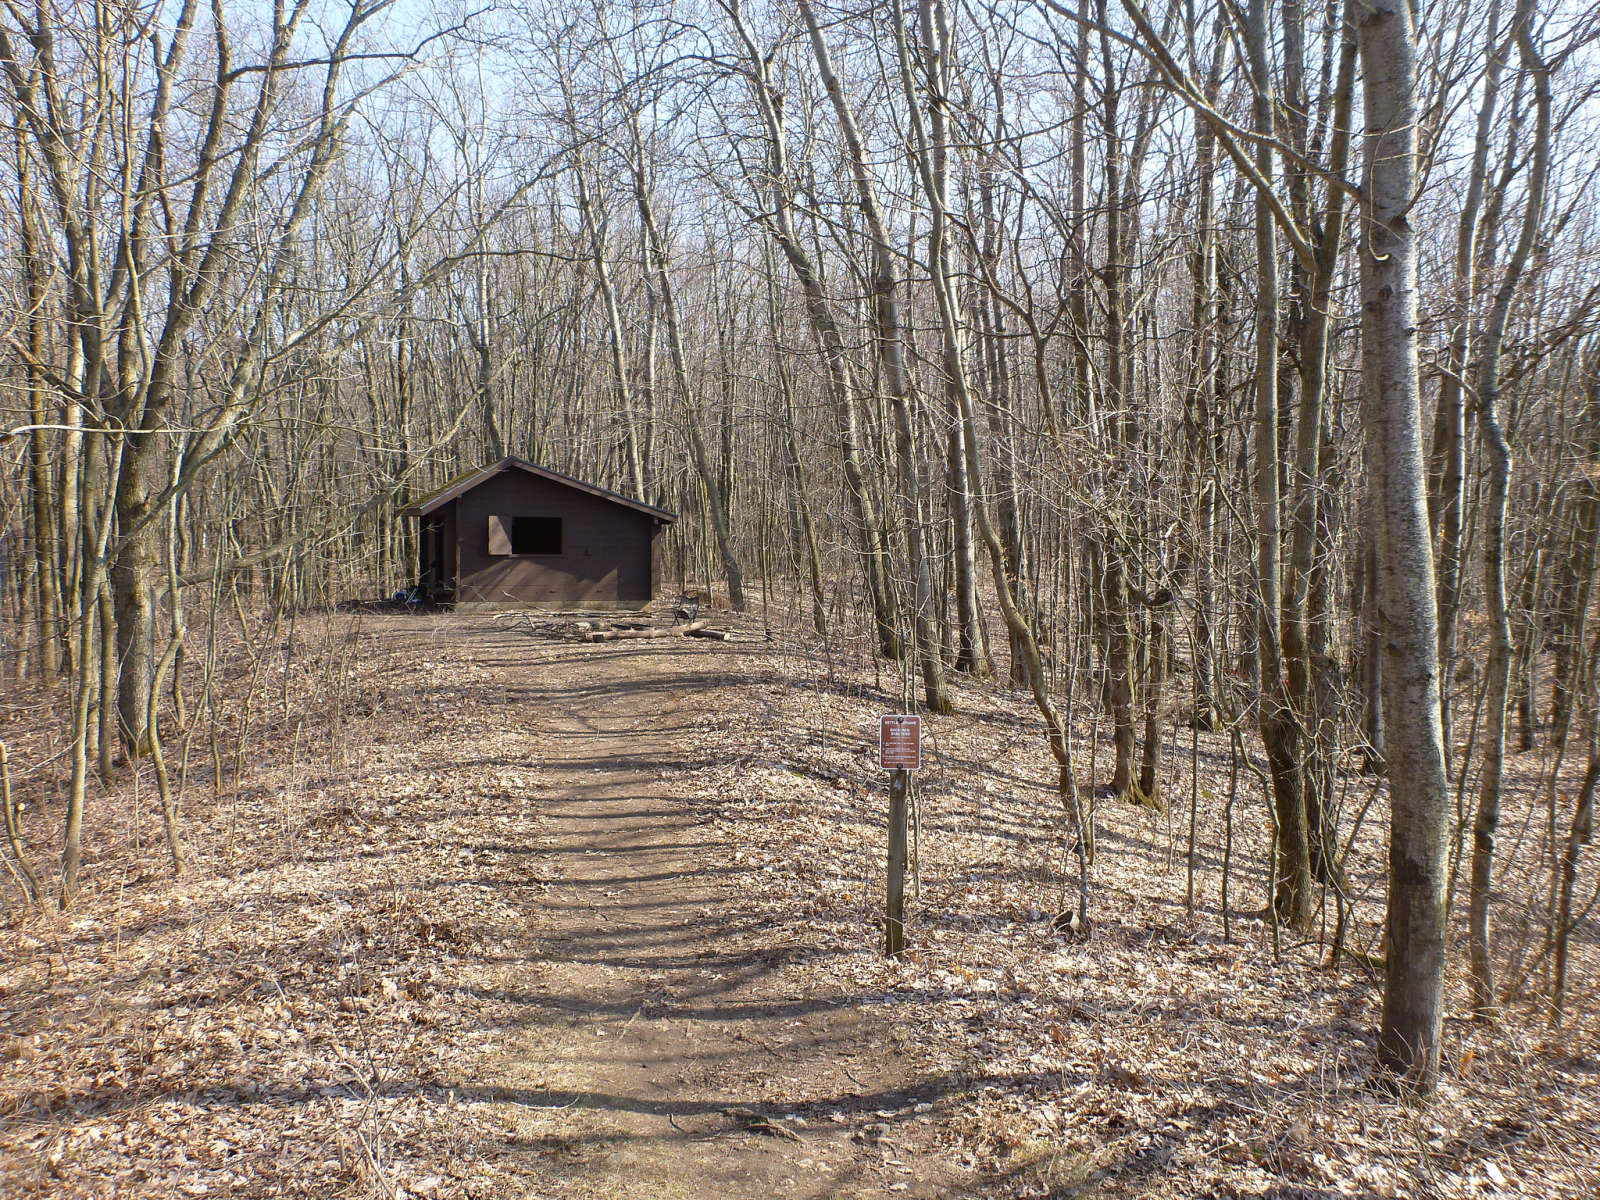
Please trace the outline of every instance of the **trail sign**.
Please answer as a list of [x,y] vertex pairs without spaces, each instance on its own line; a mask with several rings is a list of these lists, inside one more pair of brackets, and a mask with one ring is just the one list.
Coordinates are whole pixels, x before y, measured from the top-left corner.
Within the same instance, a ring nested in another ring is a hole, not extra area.
[[879,760],[880,768],[890,771],[890,796],[888,838],[888,873],[884,925],[886,955],[898,957],[905,950],[904,883],[907,860],[908,811],[910,770],[920,769],[920,717],[913,714],[887,714],[880,717]]
[[882,715],[880,719],[879,764],[881,769],[920,769],[920,717],[916,715]]

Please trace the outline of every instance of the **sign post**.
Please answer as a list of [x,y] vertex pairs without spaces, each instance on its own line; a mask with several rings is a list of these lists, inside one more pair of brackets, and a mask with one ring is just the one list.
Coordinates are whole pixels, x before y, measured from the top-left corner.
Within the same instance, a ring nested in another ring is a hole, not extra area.
[[904,952],[904,884],[907,855],[909,771],[920,768],[920,716],[908,715],[881,715],[879,731],[879,766],[890,771],[890,796],[888,842],[888,885],[884,926],[886,955],[894,958]]

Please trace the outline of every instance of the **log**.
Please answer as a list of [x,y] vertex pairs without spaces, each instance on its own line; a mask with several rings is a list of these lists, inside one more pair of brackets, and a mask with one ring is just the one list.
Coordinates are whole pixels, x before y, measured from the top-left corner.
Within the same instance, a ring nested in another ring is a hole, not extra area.
[[719,628],[703,628],[690,631],[687,636],[703,639],[725,642],[730,641],[733,635],[732,630]]
[[583,636],[587,642],[595,643],[619,640],[693,635],[709,626],[709,619],[704,619],[687,624],[661,628],[621,629],[589,632]]

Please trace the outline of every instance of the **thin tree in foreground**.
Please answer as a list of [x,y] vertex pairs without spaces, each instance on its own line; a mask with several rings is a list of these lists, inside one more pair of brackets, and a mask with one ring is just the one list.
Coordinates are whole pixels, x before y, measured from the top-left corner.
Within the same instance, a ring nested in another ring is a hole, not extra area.
[[1364,69],[1365,198],[1360,260],[1362,319],[1363,418],[1376,538],[1376,581],[1384,658],[1383,709],[1392,812],[1387,929],[1389,947],[1379,1048],[1380,1062],[1421,1093],[1431,1091],[1437,1078],[1445,953],[1448,804],[1437,651],[1437,610],[1421,431],[1415,237],[1409,218],[1416,198],[1417,157],[1416,48],[1411,9],[1401,0],[1365,0],[1358,9],[1359,48]]

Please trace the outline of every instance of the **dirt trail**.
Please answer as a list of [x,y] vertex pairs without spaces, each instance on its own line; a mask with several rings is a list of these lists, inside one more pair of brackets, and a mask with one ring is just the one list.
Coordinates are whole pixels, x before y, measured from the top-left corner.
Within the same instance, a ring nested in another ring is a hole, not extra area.
[[541,747],[535,798],[545,824],[526,861],[543,886],[527,890],[527,927],[502,980],[523,1018],[503,1047],[499,1077],[469,1081],[489,1094],[515,1097],[517,1174],[531,1175],[535,1195],[588,1198],[945,1196],[953,1194],[948,1167],[932,1148],[938,1083],[922,1076],[875,1008],[815,970],[790,970],[811,948],[768,945],[727,914],[733,854],[674,792],[698,754],[685,720],[721,700],[736,651],[676,643],[642,648],[536,647],[512,633],[485,638],[483,658]]

